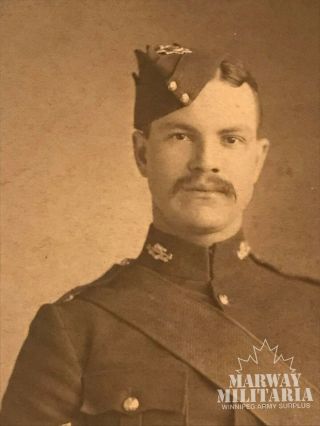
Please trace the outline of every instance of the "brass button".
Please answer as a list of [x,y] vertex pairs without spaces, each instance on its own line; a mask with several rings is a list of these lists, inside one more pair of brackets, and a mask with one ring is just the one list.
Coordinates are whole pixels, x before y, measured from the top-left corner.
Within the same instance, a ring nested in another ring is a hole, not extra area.
[[188,94],[187,93],[183,93],[180,98],[180,99],[183,104],[187,104],[189,102],[190,98]]
[[225,294],[219,294],[218,297],[221,303],[221,304],[226,305],[230,304],[229,303],[229,300],[227,295]]
[[168,89],[171,91],[175,91],[177,89],[177,85],[176,81],[170,81],[168,85]]
[[136,411],[139,407],[140,404],[138,399],[135,397],[129,397],[125,399],[123,403],[123,409],[128,412]]

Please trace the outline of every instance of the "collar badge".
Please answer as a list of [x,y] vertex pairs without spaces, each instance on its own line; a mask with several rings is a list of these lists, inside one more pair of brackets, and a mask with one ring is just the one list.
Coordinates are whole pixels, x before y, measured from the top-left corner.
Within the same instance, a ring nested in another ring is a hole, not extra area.
[[159,260],[166,263],[173,259],[173,255],[172,253],[168,253],[167,249],[160,244],[158,243],[157,243],[153,245],[149,244],[147,244],[146,248],[148,252],[154,259]]
[[174,54],[183,55],[187,53],[192,53],[192,50],[188,48],[185,48],[177,44],[172,44],[174,45],[159,45],[156,51],[156,53],[163,55],[169,55]]
[[242,260],[246,258],[249,254],[251,250],[251,249],[247,241],[242,241],[240,244],[239,248],[237,251],[237,255],[240,260]]

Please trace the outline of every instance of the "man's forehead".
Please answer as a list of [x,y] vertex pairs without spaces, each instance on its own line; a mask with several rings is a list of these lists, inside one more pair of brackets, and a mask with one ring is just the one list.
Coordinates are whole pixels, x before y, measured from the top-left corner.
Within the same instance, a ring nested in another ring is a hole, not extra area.
[[238,86],[231,85],[228,81],[222,79],[220,70],[218,70],[213,78],[209,80],[199,93],[197,97],[187,108],[190,109],[195,106],[202,105],[206,105],[213,106],[218,103],[219,104],[240,105],[242,106],[253,107],[255,103],[255,95],[251,87],[246,82]]

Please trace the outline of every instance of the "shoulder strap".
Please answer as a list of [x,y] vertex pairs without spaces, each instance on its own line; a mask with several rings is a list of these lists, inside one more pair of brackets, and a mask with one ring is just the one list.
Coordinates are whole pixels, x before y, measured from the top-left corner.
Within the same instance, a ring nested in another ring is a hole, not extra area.
[[[81,298],[100,307],[134,327],[165,348],[197,371],[221,389],[227,389],[229,385],[229,375],[235,371],[237,358],[242,354],[244,349],[262,345],[262,342],[240,324],[212,305],[194,300],[188,297],[180,286],[165,279],[156,272],[138,265],[132,265],[116,278],[117,282],[111,287],[104,287],[80,294]],[[319,391],[311,384],[301,377],[300,382],[302,386],[311,388],[314,401],[310,409],[260,409],[250,408],[251,413],[267,425],[279,425],[281,420],[281,426],[306,425],[317,425],[319,410]],[[273,373],[290,374],[290,367],[285,363],[280,361],[273,365]],[[272,365],[274,358],[274,353],[264,353],[265,360]],[[255,366],[255,373],[259,373],[259,366]],[[237,425],[243,424],[238,418]]]
[[91,288],[98,287],[105,285],[111,281],[121,270],[125,266],[125,261],[130,261],[125,259],[122,264],[116,264],[112,265],[110,269],[105,272],[102,276],[98,278],[94,281],[90,283],[77,286],[73,288],[61,296],[55,303],[63,303],[72,301],[73,299],[77,297],[83,292]]

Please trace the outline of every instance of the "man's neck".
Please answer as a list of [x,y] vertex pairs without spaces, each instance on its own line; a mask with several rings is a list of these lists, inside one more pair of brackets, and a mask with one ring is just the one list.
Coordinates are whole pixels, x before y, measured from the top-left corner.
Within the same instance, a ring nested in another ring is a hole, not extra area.
[[241,227],[242,223],[242,218],[239,218],[233,222],[228,226],[221,229],[210,229],[204,230],[193,227],[189,227],[173,226],[169,224],[161,218],[154,216],[153,221],[154,226],[161,231],[169,234],[174,235],[182,239],[197,245],[205,247],[209,247],[216,243],[229,239],[237,233]]

